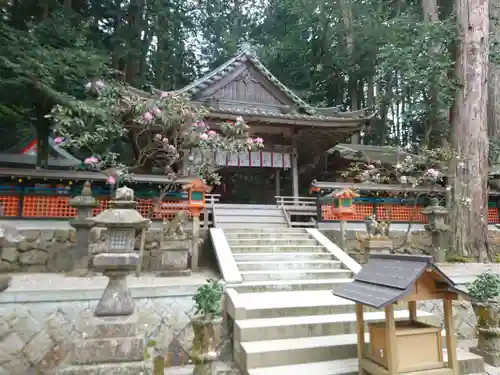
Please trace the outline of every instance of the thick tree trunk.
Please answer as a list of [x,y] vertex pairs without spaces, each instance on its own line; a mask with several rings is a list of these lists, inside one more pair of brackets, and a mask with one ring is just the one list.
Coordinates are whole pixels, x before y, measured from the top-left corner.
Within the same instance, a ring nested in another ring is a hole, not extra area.
[[[488,87],[488,133],[489,137],[493,137],[500,136],[500,62],[498,58],[491,60],[489,64]],[[491,45],[500,43],[500,0],[491,0],[490,5],[490,36],[494,39],[489,43]]]
[[488,158],[487,117],[487,81],[489,54],[488,38],[489,26],[488,0],[479,0],[472,2],[468,0],[456,0],[457,21],[459,34],[458,52],[456,63],[456,77],[460,87],[457,93],[453,117],[453,132],[452,136],[453,146],[459,155],[451,164],[453,195],[452,216],[453,250],[459,255],[485,260],[488,254],[487,235],[488,222],[487,217],[487,205],[488,201],[487,184]]

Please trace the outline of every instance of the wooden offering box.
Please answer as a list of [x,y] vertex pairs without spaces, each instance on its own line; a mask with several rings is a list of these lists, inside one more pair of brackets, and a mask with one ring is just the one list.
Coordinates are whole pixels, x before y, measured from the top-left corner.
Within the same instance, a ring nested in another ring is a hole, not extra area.
[[[458,299],[459,295],[471,297],[456,288],[454,283],[433,264],[432,257],[426,256],[394,255],[370,255],[367,263],[351,283],[343,284],[334,291],[335,295],[356,302],[357,329],[359,368],[359,375],[397,375],[401,374],[422,375],[459,375],[452,309],[452,301]],[[447,363],[443,362],[443,348],[441,328],[428,325],[417,320],[416,302],[420,300],[437,300],[443,300],[444,321],[448,359]],[[385,310],[385,322],[368,324],[370,344],[365,346],[365,336],[363,306]],[[400,301],[408,304],[409,321],[396,322],[394,318],[394,304]]]
[[[409,372],[419,368],[425,367],[432,368],[441,367],[443,360],[441,328],[429,325],[416,321],[401,321],[395,323],[395,329],[396,347],[398,348],[396,361],[398,372]],[[384,367],[388,368],[387,354],[385,353],[386,341],[386,324],[382,322],[368,324],[369,335],[370,339],[370,351],[364,355]]]

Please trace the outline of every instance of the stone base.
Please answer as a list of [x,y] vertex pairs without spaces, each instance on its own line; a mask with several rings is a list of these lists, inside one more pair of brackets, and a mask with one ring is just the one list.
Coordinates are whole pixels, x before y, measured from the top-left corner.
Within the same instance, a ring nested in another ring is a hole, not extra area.
[[167,270],[172,270],[170,269],[179,270],[183,270],[188,268],[189,249],[186,248],[182,249],[160,249],[161,255],[161,268]]
[[144,361],[140,362],[124,362],[109,364],[102,364],[79,366],[76,365],[67,367],[58,371],[57,375],[153,375],[151,363],[148,361]]
[[488,353],[481,350],[476,347],[472,348],[470,348],[470,352],[481,356],[484,358],[484,362],[492,366],[496,367],[500,367],[500,353]]
[[393,242],[389,239],[366,239],[362,244],[364,252],[364,258],[366,262],[371,254],[391,254],[393,247]]
[[172,277],[187,276],[191,276],[191,270],[187,269],[183,270],[162,270],[156,273],[156,276],[159,277]]
[[[79,323],[79,329],[82,333],[83,338],[74,343],[69,362],[72,366],[68,369],[64,369],[59,375],[79,374],[91,375],[110,374],[137,375],[142,374],[140,369],[151,369],[151,363],[147,363],[147,368],[144,365],[145,342],[143,336],[137,334],[137,317],[133,315],[120,317],[98,317],[88,314]],[[149,375],[151,372],[143,372]]]

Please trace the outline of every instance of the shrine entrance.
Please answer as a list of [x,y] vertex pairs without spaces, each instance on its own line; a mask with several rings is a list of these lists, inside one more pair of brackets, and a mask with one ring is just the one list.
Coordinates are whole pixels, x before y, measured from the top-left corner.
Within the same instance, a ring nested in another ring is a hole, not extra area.
[[275,195],[290,195],[292,190],[291,185],[291,171],[287,170],[272,168],[229,167],[220,169],[221,180],[221,184],[213,192],[220,195],[220,203],[251,204],[276,204]]

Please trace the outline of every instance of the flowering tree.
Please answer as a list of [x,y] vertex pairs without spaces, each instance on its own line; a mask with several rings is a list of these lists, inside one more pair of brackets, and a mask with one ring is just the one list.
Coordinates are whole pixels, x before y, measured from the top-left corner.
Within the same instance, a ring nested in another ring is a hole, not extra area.
[[424,185],[429,185],[444,184],[444,180],[447,169],[447,164],[454,156],[453,151],[447,148],[438,148],[436,149],[423,149],[420,154],[413,156],[407,156],[400,162],[393,165],[383,165],[379,160],[352,163],[342,175],[344,178],[353,177],[356,181],[364,183],[391,184],[400,184],[414,187]]
[[[439,185],[444,186],[446,183],[446,178],[447,164],[452,158],[456,157],[452,150],[445,148],[438,148],[436,149],[423,149],[420,154],[413,156],[407,156],[400,162],[393,165],[383,165],[379,160],[352,163],[349,167],[342,175],[345,178],[350,177],[361,183],[386,184],[399,184],[408,187],[427,186],[431,187]],[[413,218],[411,216],[405,235],[403,242],[399,247],[400,248],[407,246],[409,235],[411,229]],[[412,211],[412,216],[416,214],[416,207],[418,200],[423,193],[418,193],[414,198],[414,208]],[[385,192],[390,196],[408,196],[408,192]],[[426,193],[428,196],[433,194],[433,191]],[[451,188],[447,185],[445,189],[449,190]]]
[[[69,106],[55,106],[51,115],[55,123],[56,142],[70,149],[82,150],[88,155],[84,161],[84,168],[100,170],[108,174],[108,183],[116,184],[134,172],[144,172],[159,171],[167,176],[173,183],[184,170],[189,170],[190,174],[198,176],[210,185],[216,185],[220,183],[214,158],[215,151],[238,152],[249,152],[263,147],[263,139],[249,137],[249,127],[241,117],[215,125],[212,130],[204,121],[208,114],[204,108],[191,103],[188,97],[170,92],[163,92],[157,95],[148,94],[117,83],[104,83],[101,79],[86,84],[88,97]],[[194,157],[195,150],[198,157]]]

